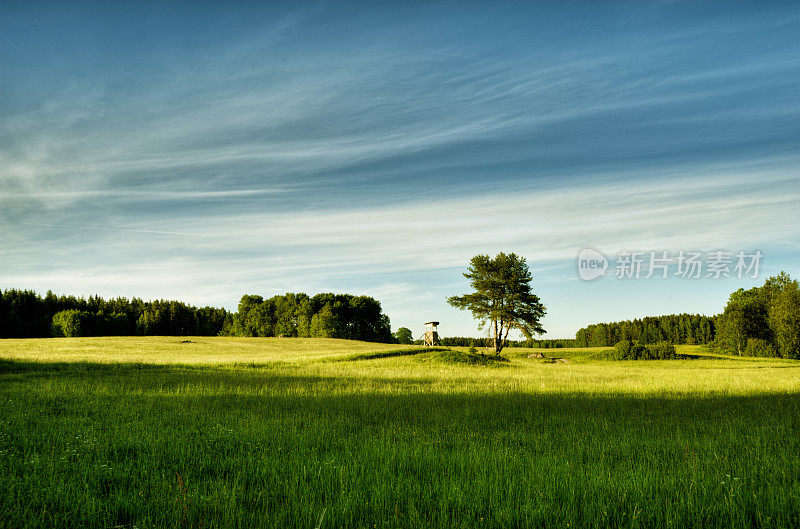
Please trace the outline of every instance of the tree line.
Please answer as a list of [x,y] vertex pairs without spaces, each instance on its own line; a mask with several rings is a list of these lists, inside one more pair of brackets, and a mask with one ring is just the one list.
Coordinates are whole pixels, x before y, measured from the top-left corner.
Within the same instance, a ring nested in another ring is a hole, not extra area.
[[[577,343],[575,339],[526,339],[522,340],[506,339],[504,343],[504,347],[551,348],[563,348],[576,347]],[[441,345],[449,347],[475,347],[484,348],[493,346],[494,339],[490,337],[440,337]]]
[[711,342],[715,335],[715,317],[693,314],[679,314],[675,315],[656,316],[608,323],[599,323],[590,325],[577,331],[575,340],[578,347],[601,347],[612,346],[621,341],[639,342],[645,344],[653,344],[661,342],[668,342],[672,344],[706,344]]
[[740,289],[730,295],[729,300],[722,314],[717,317],[717,337],[714,344],[720,350],[734,354],[753,356],[777,356],[787,358],[800,358],[800,286],[797,280],[792,280],[787,273],[782,272],[778,275],[767,279],[763,286],[752,288],[748,290]]
[[576,345],[580,347],[607,347],[623,342],[650,344],[665,342],[672,344],[708,344],[713,348],[724,353],[751,356],[771,356],[800,359],[800,284],[783,271],[779,275],[767,279],[763,286],[749,289],[739,289],[731,294],[723,313],[712,317],[700,315],[683,314],[652,317],[608,323],[597,323],[581,329],[576,333]]
[[238,312],[232,313],[223,308],[207,307],[198,308],[179,301],[169,300],[144,301],[139,298],[118,297],[106,300],[99,296],[79,297],[71,295],[56,295],[50,290],[43,296],[31,290],[8,289],[0,292],[0,338],[32,338],[55,337],[157,335],[166,336],[254,336],[317,337],[340,338],[379,342],[394,342],[389,319],[382,311],[380,303],[372,297],[325,293],[311,297],[303,293],[289,293],[265,299],[256,295],[244,295],[239,302]]
[[240,300],[237,313],[233,314],[221,331],[221,335],[238,336],[265,336],[337,338],[390,343],[395,341],[391,329],[389,317],[382,312],[381,303],[369,296],[357,296],[346,294],[322,293],[311,297],[303,293],[288,293],[266,299],[256,295],[245,295]]
[[130,299],[119,297],[106,300],[99,296],[79,297],[71,295],[56,295],[50,290],[43,296],[31,290],[10,289],[0,292],[0,338],[18,338],[64,336],[153,335],[218,335],[230,315],[225,309],[212,307],[199,308],[174,300],[143,301],[140,297]]

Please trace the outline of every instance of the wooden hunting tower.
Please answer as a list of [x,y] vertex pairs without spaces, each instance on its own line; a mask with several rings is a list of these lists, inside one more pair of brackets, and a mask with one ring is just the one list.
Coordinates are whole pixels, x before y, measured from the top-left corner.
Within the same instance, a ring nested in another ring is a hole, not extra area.
[[428,346],[432,346],[439,345],[439,338],[437,328],[440,323],[436,321],[426,322],[425,325],[426,327],[424,337],[424,345]]

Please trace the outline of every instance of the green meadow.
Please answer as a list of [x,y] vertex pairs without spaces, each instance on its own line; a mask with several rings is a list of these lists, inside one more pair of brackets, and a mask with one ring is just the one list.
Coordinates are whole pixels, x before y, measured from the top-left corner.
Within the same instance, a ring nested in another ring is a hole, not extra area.
[[[310,527],[758,527],[800,527],[800,360],[714,356],[699,346],[678,346],[679,360],[613,361],[605,348],[562,350],[505,349],[506,362],[467,352],[327,339],[117,337],[0,340],[0,527]],[[538,352],[555,358],[532,358]]]

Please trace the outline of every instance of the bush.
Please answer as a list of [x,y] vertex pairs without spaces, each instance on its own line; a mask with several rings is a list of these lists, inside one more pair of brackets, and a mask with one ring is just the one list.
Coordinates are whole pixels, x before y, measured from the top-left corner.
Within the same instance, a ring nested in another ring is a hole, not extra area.
[[631,346],[630,351],[630,359],[635,360],[649,359],[648,356],[648,350],[645,345],[638,342],[634,342]]
[[428,355],[421,355],[417,357],[421,360],[426,361],[430,360],[450,364],[464,364],[473,365],[496,366],[506,365],[509,361],[507,357],[493,354],[489,355],[469,353],[455,350],[444,349],[446,350],[435,350]]
[[646,346],[647,351],[650,359],[676,359],[676,351],[673,344],[666,342],[660,342],[656,344]]
[[76,310],[67,310],[56,313],[53,317],[51,328],[53,337],[74,337],[83,336],[84,332],[84,327],[83,323],[85,319],[86,314]]
[[745,356],[756,356],[771,357],[778,356],[778,352],[776,347],[773,344],[766,340],[755,338],[748,338],[744,352]]
[[614,346],[615,350],[613,355],[614,359],[621,360],[640,360],[663,359],[672,359],[676,358],[675,347],[671,344],[667,342],[662,342],[650,345],[644,345],[638,342],[631,342],[627,340],[622,340]]
[[628,359],[630,357],[631,347],[632,345],[630,341],[626,340],[622,340],[614,346],[615,349],[614,358],[618,360]]

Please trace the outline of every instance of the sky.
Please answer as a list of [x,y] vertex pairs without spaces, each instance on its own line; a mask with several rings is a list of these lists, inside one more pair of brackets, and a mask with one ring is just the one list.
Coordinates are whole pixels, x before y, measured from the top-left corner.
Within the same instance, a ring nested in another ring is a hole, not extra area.
[[[418,336],[427,320],[440,320],[440,335],[482,335],[469,313],[450,308],[445,298],[470,290],[463,274],[472,255],[514,252],[525,257],[534,275],[533,288],[547,307],[546,338],[573,337],[576,330],[590,323],[672,313],[717,314],[732,291],[757,285],[781,270],[800,277],[800,8],[796,3],[629,2],[625,3],[235,2],[138,3],[5,2],[0,7],[0,287],[90,295],[175,299],[234,310],[242,294],[344,292],[370,295],[380,300],[395,329],[406,325]],[[670,267],[667,277],[617,277],[623,251],[675,255],[698,251],[707,266],[712,252],[762,254],[757,273],[738,278],[731,263],[729,277],[686,278]],[[609,259],[607,275],[588,281],[579,278],[577,256],[583,248],[592,248]]]

